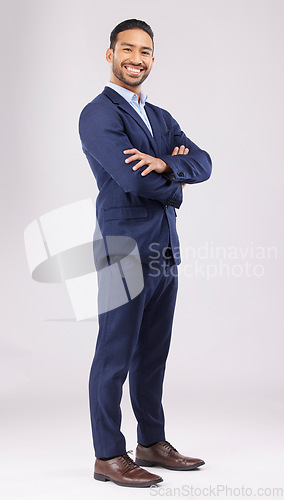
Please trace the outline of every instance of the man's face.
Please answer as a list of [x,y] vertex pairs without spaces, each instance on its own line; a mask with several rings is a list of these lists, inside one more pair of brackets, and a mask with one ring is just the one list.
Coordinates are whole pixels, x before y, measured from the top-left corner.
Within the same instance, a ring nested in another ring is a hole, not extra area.
[[148,76],[151,70],[154,59],[152,55],[153,51],[153,46],[151,37],[144,31],[140,29],[132,29],[118,33],[117,40],[114,50],[108,48],[106,55],[107,60],[111,65],[112,80],[118,79],[124,86],[131,87],[136,87],[141,85]]

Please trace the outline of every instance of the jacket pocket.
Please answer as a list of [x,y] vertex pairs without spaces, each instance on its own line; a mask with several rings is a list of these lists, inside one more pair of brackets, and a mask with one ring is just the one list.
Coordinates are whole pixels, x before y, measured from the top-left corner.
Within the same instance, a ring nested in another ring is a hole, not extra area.
[[147,207],[139,206],[133,206],[131,207],[114,207],[106,209],[104,209],[104,220],[126,219],[147,218],[148,214]]

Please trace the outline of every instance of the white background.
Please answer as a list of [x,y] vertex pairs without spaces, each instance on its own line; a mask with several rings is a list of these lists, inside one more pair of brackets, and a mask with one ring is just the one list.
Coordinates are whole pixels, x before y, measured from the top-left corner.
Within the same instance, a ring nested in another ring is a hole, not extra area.
[[[109,67],[105,59],[111,29],[122,20],[134,17],[150,23],[155,35],[155,61],[152,72],[143,85],[151,102],[170,111],[190,139],[210,153],[213,163],[212,177],[207,183],[184,187],[184,199],[177,218],[182,250],[225,247],[230,275],[220,272],[220,258],[198,259],[198,264],[213,264],[218,271],[216,276],[188,275],[186,266],[194,264],[192,255],[184,256],[180,269],[180,281],[171,348],[168,360],[164,388],[167,439],[184,454],[203,458],[207,464],[198,471],[175,472],[157,468],[153,471],[165,478],[158,488],[180,488],[184,485],[203,488],[219,484],[233,488],[283,487],[283,467],[283,159],[283,1],[229,0],[143,1],[99,2],[87,0],[1,0],[1,101],[3,150],[1,154],[1,248],[2,252],[1,291],[1,448],[5,498],[38,499],[92,499],[102,494],[107,498],[119,495],[150,496],[151,490],[122,488],[111,483],[100,483],[92,478],[94,460],[88,404],[88,380],[97,331],[97,321],[76,322],[64,285],[39,283],[32,280],[28,270],[23,237],[25,227],[36,218],[54,209],[97,194],[96,182],[81,148],[78,132],[78,120],[81,109],[103,89],[109,77]],[[125,383],[123,399],[123,429],[129,450],[136,447],[136,426]],[[258,247],[276,249],[276,257],[259,259],[256,254]],[[245,273],[245,264],[261,265],[261,277]],[[228,252],[234,248],[239,258],[231,259]]]

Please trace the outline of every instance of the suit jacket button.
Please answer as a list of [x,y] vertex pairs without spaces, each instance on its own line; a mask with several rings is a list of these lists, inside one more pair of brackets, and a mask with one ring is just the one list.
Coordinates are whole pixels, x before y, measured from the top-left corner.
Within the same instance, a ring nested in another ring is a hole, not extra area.
[[178,172],[178,176],[180,177],[184,177],[185,176],[184,172]]

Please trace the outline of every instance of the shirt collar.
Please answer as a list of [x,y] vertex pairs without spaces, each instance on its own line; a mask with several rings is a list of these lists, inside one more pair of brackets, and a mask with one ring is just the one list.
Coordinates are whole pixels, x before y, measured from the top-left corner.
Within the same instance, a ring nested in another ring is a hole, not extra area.
[[121,86],[109,81],[106,85],[116,91],[130,103],[130,101],[135,102],[139,104],[144,107],[148,96],[146,93],[141,90],[140,93],[140,100],[138,103],[138,98],[137,94]]

